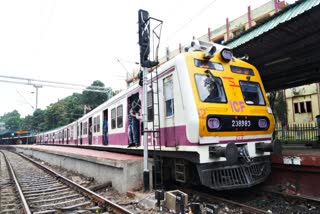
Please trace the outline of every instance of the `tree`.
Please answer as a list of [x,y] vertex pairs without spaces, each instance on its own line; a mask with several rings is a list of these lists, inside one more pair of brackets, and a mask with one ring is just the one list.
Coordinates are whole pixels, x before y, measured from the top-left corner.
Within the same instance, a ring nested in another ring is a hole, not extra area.
[[274,107],[276,118],[280,121],[282,125],[286,125],[287,123],[287,105],[286,101],[285,94],[284,90],[278,92]]
[[9,113],[7,113],[2,116],[1,115],[0,121],[4,122],[7,129],[13,130],[17,130],[20,129],[20,125],[21,121],[19,112],[16,110],[13,111]]
[[43,131],[46,130],[45,117],[46,114],[44,110],[38,109],[36,109],[33,114],[32,124],[31,129],[35,132]]
[[32,127],[33,121],[33,116],[29,115],[27,116],[26,117],[21,119],[21,123],[20,128],[24,130],[31,130],[34,128]]
[[105,93],[89,91],[85,91],[81,94],[83,95],[82,104],[90,107],[91,110],[95,108],[101,104],[106,101],[113,96],[113,92],[111,88],[105,88],[104,84],[101,81],[97,80],[93,82],[87,89],[98,89],[95,87],[104,88],[106,92]]
[[51,104],[44,110],[38,109],[34,111],[33,115],[29,115],[24,118],[20,118],[20,114],[16,110],[12,112],[4,114],[3,116],[0,116],[0,121],[5,122],[7,129],[27,129],[36,132],[48,130],[56,128],[62,126],[66,125],[74,121],[83,116],[83,110],[85,105],[90,107],[91,110],[95,108],[110,98],[115,95],[111,88],[105,88],[104,84],[100,81],[96,80],[86,89],[93,89],[97,90],[97,86],[99,90],[103,89],[107,92],[103,93],[89,91],[85,91],[81,94],[75,93],[55,103]]
[[61,100],[57,102],[53,104],[52,104],[47,108],[46,112],[45,123],[47,127],[45,128],[48,130],[68,124],[69,120],[64,103],[64,100]]
[[70,123],[76,120],[82,116],[83,116],[83,111],[82,98],[81,96],[83,95],[76,93],[72,94],[74,95],[68,97],[63,100],[64,102],[65,107],[67,116],[68,118],[68,123]]
[[270,105],[273,111],[275,117],[276,123],[279,122],[283,125],[282,126],[286,125],[287,123],[287,107],[284,90],[279,90],[281,91],[274,91],[269,93],[268,96],[270,103]]

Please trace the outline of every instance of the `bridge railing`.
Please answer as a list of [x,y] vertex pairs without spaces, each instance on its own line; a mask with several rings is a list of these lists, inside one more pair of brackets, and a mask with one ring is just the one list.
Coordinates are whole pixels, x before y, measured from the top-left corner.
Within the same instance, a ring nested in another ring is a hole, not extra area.
[[303,144],[310,144],[318,141],[318,128],[316,124],[292,124],[283,126],[279,124],[279,125],[276,126],[275,131],[275,139],[279,139],[282,143]]

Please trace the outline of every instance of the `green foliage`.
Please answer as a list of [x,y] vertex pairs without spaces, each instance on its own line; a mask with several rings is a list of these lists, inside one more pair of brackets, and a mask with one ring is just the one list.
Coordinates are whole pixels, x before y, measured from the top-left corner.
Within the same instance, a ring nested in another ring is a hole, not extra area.
[[268,96],[269,101],[275,117],[276,122],[280,122],[282,124],[287,124],[287,106],[284,91],[280,90],[282,91],[274,91],[269,93]]
[[[106,88],[106,93],[99,93],[92,91],[84,91],[83,94],[82,98],[83,104],[89,107],[90,107],[91,110],[95,108],[110,98],[112,94],[113,93],[111,88]],[[90,89],[94,90],[98,88],[96,87],[103,87],[104,89],[104,84],[100,81],[96,80],[98,81],[94,81],[91,86],[86,89]]]
[[47,127],[44,129],[48,130],[52,129],[56,127],[62,126],[66,124],[68,124],[68,120],[66,116],[66,107],[63,99],[47,107],[45,119],[45,123]]
[[87,88],[97,90],[97,86],[100,90],[104,88],[106,93],[97,92],[91,91],[85,91],[81,94],[79,93],[75,93],[55,103],[51,104],[44,110],[38,109],[34,111],[33,115],[29,115],[24,118],[20,118],[20,114],[15,109],[13,112],[7,113],[0,117],[0,121],[5,123],[7,129],[17,130],[18,129],[23,129],[30,130],[34,132],[49,130],[68,124],[74,121],[83,116],[84,110],[84,105],[90,106],[91,110],[95,108],[115,95],[111,88],[105,88],[103,82],[97,80],[93,82],[91,86]]
[[8,113],[7,113],[0,117],[0,121],[5,123],[6,129],[13,130],[19,129],[21,121],[19,112],[16,110],[13,111]]
[[46,112],[44,110],[38,109],[34,111],[33,116],[31,129],[36,132],[39,131],[44,131],[45,129],[44,124],[45,126],[45,118]]

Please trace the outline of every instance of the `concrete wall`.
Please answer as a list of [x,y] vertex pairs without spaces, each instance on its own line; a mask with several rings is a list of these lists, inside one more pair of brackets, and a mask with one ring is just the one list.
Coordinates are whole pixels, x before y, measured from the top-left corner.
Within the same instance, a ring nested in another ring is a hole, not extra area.
[[[86,157],[81,156],[77,157],[73,156],[68,157],[66,154],[59,154],[56,152],[53,153],[45,151],[36,150],[31,148],[25,147],[16,147],[16,151],[29,155],[33,157],[44,161],[48,163],[65,169],[70,170],[89,177],[94,177],[95,180],[101,183],[111,181],[113,188],[122,193],[130,190],[137,189],[143,187],[143,161],[139,160],[121,161],[112,162],[108,161],[104,161],[101,159],[97,159],[100,161],[90,160]],[[150,169],[150,175],[152,174]]]

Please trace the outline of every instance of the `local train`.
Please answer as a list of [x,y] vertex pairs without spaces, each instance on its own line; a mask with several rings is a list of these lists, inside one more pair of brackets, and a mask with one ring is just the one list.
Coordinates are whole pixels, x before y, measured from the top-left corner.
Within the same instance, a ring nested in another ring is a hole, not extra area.
[[[274,118],[258,70],[252,65],[247,62],[233,56],[232,50],[217,44],[192,41],[191,45],[183,52],[166,62],[158,66],[156,76],[153,69],[148,75],[148,96],[147,103],[143,102],[142,87],[136,82],[118,94],[72,123],[54,130],[39,133],[36,137],[37,144],[46,144],[69,145],[89,147],[102,147],[113,151],[137,154],[142,154],[144,143],[128,148],[128,116],[130,109],[133,105],[138,104],[140,113],[143,105],[147,105],[148,125],[148,144],[148,149],[156,151],[156,155],[161,156],[163,175],[164,180],[170,179],[180,182],[200,184],[213,189],[220,190],[243,188],[247,188],[262,182],[267,178],[271,170],[270,153],[279,151],[280,145],[272,140],[272,134],[274,130]],[[140,143],[143,139],[143,124],[140,120],[139,135]],[[103,130],[104,122],[108,124],[108,130],[106,135]],[[153,83],[157,83],[157,87],[153,87]]]

